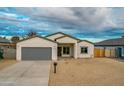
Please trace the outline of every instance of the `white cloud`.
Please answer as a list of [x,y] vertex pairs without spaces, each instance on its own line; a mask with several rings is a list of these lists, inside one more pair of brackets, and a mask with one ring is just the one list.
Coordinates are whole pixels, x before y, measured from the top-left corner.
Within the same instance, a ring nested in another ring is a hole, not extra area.
[[[103,31],[103,29],[111,27],[115,27],[117,26],[115,22],[114,23],[112,19],[112,15],[111,13],[112,9],[110,8],[83,8],[65,8],[67,7],[60,8],[56,7],[52,8],[50,7],[44,8],[39,7],[33,8],[29,7],[23,8],[24,7],[20,8],[19,7],[15,9],[18,15],[20,14],[23,15],[30,17],[27,20],[27,18],[24,20],[17,19],[17,17],[10,14],[8,15],[6,15],[8,19],[13,20],[18,22],[22,21],[26,21],[29,25],[28,27],[30,27],[38,29],[47,29],[53,26],[59,29],[64,28],[62,27],[67,27],[69,28],[74,27],[71,29],[80,29],[76,31],[86,31],[84,30],[93,31]],[[19,23],[16,25],[21,26]],[[15,24],[17,22],[11,22]],[[45,24],[44,20],[47,21]],[[37,22],[34,22],[35,21]]]
[[[0,9],[0,20],[1,26],[0,24],[1,31],[1,35],[5,34],[10,35],[17,33],[17,34],[20,33],[25,34],[27,30],[28,31],[33,30],[33,31],[37,31],[38,33],[46,35],[46,33],[56,32],[58,31],[62,31],[73,35],[77,35],[77,37],[87,37],[92,39],[92,37],[99,38],[108,36],[108,38],[111,34],[113,37],[122,35],[124,31],[124,17],[123,19],[124,14],[123,10],[124,8],[115,8],[101,8],[97,7],[97,8],[75,7],[71,7],[67,8],[65,7],[61,8],[57,7],[44,7],[46,8],[40,7],[33,7],[35,8],[29,7],[18,7],[11,10],[11,8],[7,8],[7,10],[4,10],[4,7],[1,11]],[[7,28],[8,26],[8,30]]]
[[116,27],[116,24],[112,21],[111,8],[18,8],[16,9],[23,13],[27,15],[31,16],[32,19],[36,19],[43,20],[41,19],[46,18],[46,20],[48,20],[52,22],[54,22],[58,24],[59,21],[60,26],[64,24],[67,25],[72,25],[78,28],[78,27],[83,29],[100,30],[104,28],[111,27]]

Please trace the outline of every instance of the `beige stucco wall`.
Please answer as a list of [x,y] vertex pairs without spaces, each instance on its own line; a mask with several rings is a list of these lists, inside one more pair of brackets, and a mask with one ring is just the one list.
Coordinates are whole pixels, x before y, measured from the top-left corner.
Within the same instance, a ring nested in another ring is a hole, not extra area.
[[[75,59],[80,58],[89,58],[94,57],[94,45],[88,42],[84,41],[83,41],[79,43],[76,42],[78,41],[74,39],[67,36],[62,38],[57,39],[58,44],[59,43],[65,44],[68,43],[66,44],[73,43],[74,45],[73,49],[74,57]],[[81,51],[80,48],[82,46],[84,46],[88,47],[88,53],[86,54],[81,54],[80,51]],[[65,35],[61,34],[57,34],[49,37],[48,36],[49,39],[54,40],[54,39]]]
[[58,41],[56,42],[61,43],[77,43],[77,40],[74,39],[69,37],[64,37],[56,40]]
[[68,44],[72,43],[70,44],[74,44],[74,48],[72,49],[74,49],[73,54],[74,52],[74,57],[76,60],[77,56],[77,40],[74,39],[69,37],[64,37],[56,40],[58,41],[56,42],[66,44],[67,43]]
[[57,38],[64,36],[63,34],[58,34],[60,33],[50,36],[46,37],[49,39],[54,40]]
[[52,42],[42,38],[36,37],[31,39],[30,39],[17,43],[16,50],[16,58],[19,62],[21,59],[21,47],[52,47],[52,60],[57,60],[57,43]]
[[[80,58],[93,58],[94,56],[94,45],[88,42],[84,41],[83,41],[77,44],[77,57]],[[88,53],[86,54],[82,54],[80,53],[81,51],[81,47],[80,49],[81,46],[88,47]]]

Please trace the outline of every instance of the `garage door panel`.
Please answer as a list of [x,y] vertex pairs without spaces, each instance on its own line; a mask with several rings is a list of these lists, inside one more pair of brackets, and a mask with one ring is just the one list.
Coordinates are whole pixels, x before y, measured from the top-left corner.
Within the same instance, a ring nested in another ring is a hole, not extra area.
[[21,51],[22,49],[22,60],[51,60],[52,58],[52,48],[48,47],[22,47]]

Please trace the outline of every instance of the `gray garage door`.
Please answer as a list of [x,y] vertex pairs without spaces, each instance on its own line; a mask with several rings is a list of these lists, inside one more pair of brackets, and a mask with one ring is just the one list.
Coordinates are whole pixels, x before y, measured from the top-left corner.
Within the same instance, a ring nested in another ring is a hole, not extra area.
[[21,51],[22,59],[23,60],[51,60],[52,58],[52,48],[48,47],[22,47]]

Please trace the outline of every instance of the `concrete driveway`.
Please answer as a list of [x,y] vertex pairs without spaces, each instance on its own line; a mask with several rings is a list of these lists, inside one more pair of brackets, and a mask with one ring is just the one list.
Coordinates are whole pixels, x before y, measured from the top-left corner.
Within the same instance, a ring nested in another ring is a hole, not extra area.
[[50,64],[52,62],[48,61],[40,62],[28,61],[30,62],[19,62],[9,67],[4,69],[1,71],[0,72],[0,85],[9,85],[7,86],[12,85],[14,86],[19,85],[21,86],[25,85],[32,86],[39,85],[43,86],[41,85],[48,85],[49,78]]

